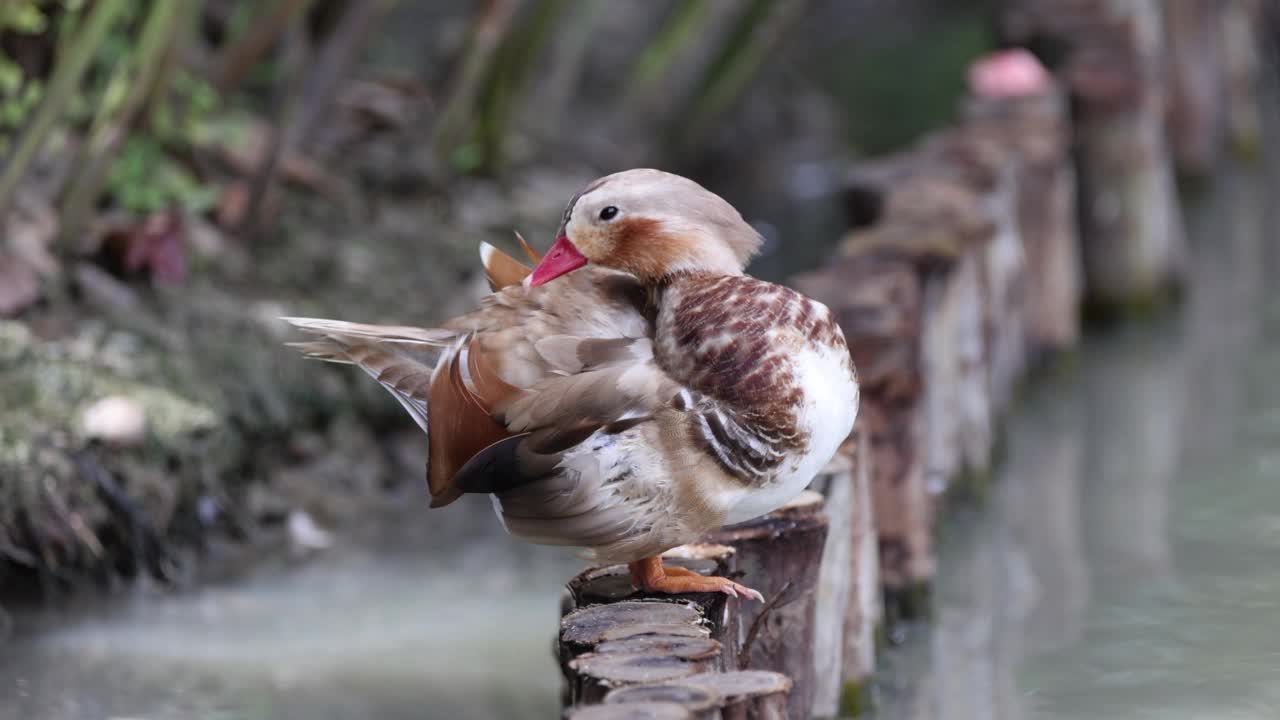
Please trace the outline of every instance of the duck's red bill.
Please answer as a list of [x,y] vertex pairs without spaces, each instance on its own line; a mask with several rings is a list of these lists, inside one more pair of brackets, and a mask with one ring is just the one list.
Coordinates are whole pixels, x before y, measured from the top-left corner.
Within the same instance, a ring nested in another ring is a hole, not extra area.
[[531,274],[529,281],[530,286],[536,287],[579,268],[587,264],[588,260],[569,240],[566,235],[560,235],[551,248]]

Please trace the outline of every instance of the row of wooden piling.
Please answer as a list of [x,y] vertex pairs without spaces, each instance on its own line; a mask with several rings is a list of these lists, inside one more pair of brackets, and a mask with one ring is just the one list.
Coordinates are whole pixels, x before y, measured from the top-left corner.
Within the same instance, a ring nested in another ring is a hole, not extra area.
[[[932,528],[941,509],[957,494],[981,493],[989,480],[1000,424],[1027,369],[1077,344],[1082,305],[1121,310],[1173,295],[1186,268],[1172,157],[1205,157],[1206,140],[1185,128],[1171,134],[1177,144],[1201,143],[1170,153],[1165,118],[1176,128],[1179,104],[1166,103],[1168,88],[1198,82],[1177,75],[1189,63],[1165,62],[1164,25],[1177,45],[1203,29],[1179,14],[1203,10],[1193,0],[1022,0],[1004,3],[1001,34],[1048,54],[1058,79],[1038,92],[1018,97],[967,98],[958,125],[930,135],[904,153],[854,166],[847,179],[845,197],[850,229],[824,267],[794,279],[794,286],[826,304],[837,314],[859,371],[862,401],[854,433],[808,491],[787,506],[757,520],[721,530],[703,544],[676,549],[669,561],[706,573],[735,577],[766,595],[767,604],[740,603],[720,595],[650,596],[633,591],[624,566],[588,570],[568,584],[558,646],[571,718],[829,717],[855,715],[868,705],[876,652],[885,622],[926,613],[935,565]],[[1255,106],[1243,49],[1219,52],[1222,90],[1235,95],[1222,116],[1220,137],[1249,130]],[[1241,20],[1260,10],[1255,0],[1228,0],[1221,27],[1237,41]]]

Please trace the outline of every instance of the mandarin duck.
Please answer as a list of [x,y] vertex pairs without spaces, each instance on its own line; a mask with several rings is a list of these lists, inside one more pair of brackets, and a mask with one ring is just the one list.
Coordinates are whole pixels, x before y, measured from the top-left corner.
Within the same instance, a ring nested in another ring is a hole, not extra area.
[[356,365],[387,388],[429,437],[427,478],[432,508],[447,505],[465,493],[488,493],[507,532],[534,543],[580,547],[594,563],[628,563],[634,585],[645,591],[671,593],[716,591],[761,600],[759,593],[727,579],[662,565],[661,554],[727,524],[745,521],[780,507],[804,489],[851,431],[858,405],[857,377],[841,330],[827,307],[791,289],[747,276],[743,271],[762,239],[729,203],[689,179],[653,169],[634,169],[592,181],[569,201],[555,242],[543,258],[520,239],[533,268],[483,243],[481,256],[492,290],[476,310],[432,328],[371,325],[309,318],[285,318],[320,339],[293,344],[310,357]]

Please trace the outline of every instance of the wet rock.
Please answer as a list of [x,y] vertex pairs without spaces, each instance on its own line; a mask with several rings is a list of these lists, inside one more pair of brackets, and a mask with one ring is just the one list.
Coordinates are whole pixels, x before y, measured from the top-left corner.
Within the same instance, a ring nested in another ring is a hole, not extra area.
[[309,553],[329,548],[333,543],[333,535],[318,525],[307,511],[301,510],[294,510],[289,515],[287,525],[291,548],[298,554]]

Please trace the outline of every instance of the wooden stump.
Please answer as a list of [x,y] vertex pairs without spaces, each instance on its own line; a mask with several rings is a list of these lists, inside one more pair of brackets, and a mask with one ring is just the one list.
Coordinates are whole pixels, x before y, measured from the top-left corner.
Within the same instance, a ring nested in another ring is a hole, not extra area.
[[567,715],[568,720],[694,720],[698,717],[685,708],[673,703],[635,703],[624,705],[597,705],[578,707],[569,711]]
[[1076,165],[1079,176],[1080,222],[1088,304],[1096,316],[1140,310],[1162,302],[1179,289],[1185,269],[1186,245],[1169,156],[1165,120],[1167,90],[1164,74],[1164,4],[1158,0],[1089,0],[1081,3],[1056,0],[1006,0],[1001,25],[1007,39],[1039,50],[1058,71],[1072,95]]
[[966,124],[977,124],[1017,155],[1013,185],[1019,241],[1024,255],[1026,296],[1017,300],[1025,305],[1025,321],[1028,350],[1034,354],[1069,349],[1079,340],[1079,308],[1081,288],[1079,244],[1076,216],[1076,178],[1070,155],[1071,135],[1065,99],[1060,88],[1055,85],[1039,95],[1017,98],[967,100],[963,115]]
[[1165,26],[1167,46],[1169,86],[1168,121],[1169,141],[1178,171],[1186,175],[1206,176],[1219,166],[1224,144],[1226,120],[1223,56],[1220,47],[1220,15],[1231,0],[1165,0]]
[[822,553],[817,586],[814,616],[815,633],[813,651],[814,681],[812,714],[816,717],[836,717],[839,707],[845,638],[842,630],[849,605],[858,601],[855,597],[858,568],[854,552],[856,527],[855,492],[852,461],[842,453],[838,453],[810,485],[810,489],[823,495],[829,521],[827,535]]
[[[670,706],[681,708],[690,718],[725,720],[784,720],[788,719],[787,698],[793,683],[783,674],[765,671],[734,671],[723,673],[711,673],[693,676],[677,682],[631,687],[613,691],[605,699],[605,707],[629,708],[634,707]],[[612,714],[591,717],[614,718]],[[633,717],[628,714],[617,717]]]
[[688,683],[707,687],[717,692],[723,699],[721,714],[722,720],[786,720],[791,717],[808,719],[809,715],[789,715],[788,695],[794,694],[792,680],[782,673],[755,670],[701,675],[688,678]]
[[685,678],[713,669],[721,651],[721,644],[711,638],[701,609],[691,602],[627,601],[590,606],[572,611],[561,620],[559,656],[568,687],[568,702],[573,705],[598,703],[609,690],[626,685],[650,683]]
[[[699,631],[722,645],[718,659],[716,668],[731,669],[736,667],[738,642],[738,601],[720,593],[694,593],[677,596],[640,592],[632,585],[629,571],[623,564],[585,570],[568,583],[566,596],[562,605],[562,616],[566,617],[576,609],[601,604],[627,601],[684,602],[695,608],[701,617]],[[706,575],[728,576],[735,574],[734,549],[725,545],[699,544],[679,547],[663,555],[665,563],[687,568]],[[642,624],[628,623],[623,627],[613,629],[607,639],[611,640],[633,635],[670,634],[673,630],[668,627],[651,628]]]
[[879,572],[878,546],[871,497],[869,436],[860,420],[837,456],[812,483],[811,489],[824,495],[829,525],[820,571],[815,618],[816,629],[814,651],[815,685],[812,713],[814,717],[854,717],[870,706],[870,684],[875,671],[877,632],[883,617],[883,608]]
[[[1228,140],[1237,154],[1248,159],[1256,158],[1261,154],[1263,139],[1260,83],[1264,70],[1265,41],[1267,4],[1262,0],[1229,0],[1224,3],[1218,26],[1219,41],[1224,69]],[[1270,9],[1280,21],[1280,4],[1270,2]],[[1276,40],[1280,42],[1280,28],[1274,28]]]
[[[920,266],[946,264],[949,240],[945,237],[934,243],[927,233],[914,236],[938,252],[914,258],[903,249],[876,249],[835,257],[820,270],[796,277],[793,282],[801,291],[827,304],[839,320],[859,374],[861,393],[858,426],[867,438],[872,502],[878,541],[879,575],[889,601],[916,598],[932,577],[931,501],[925,483],[924,422],[920,365],[923,300]],[[861,187],[864,191],[851,193],[850,204],[855,217],[865,217],[873,226],[890,210],[891,197]],[[911,614],[901,607],[886,615]]]
[[818,582],[828,522],[820,493],[806,491],[783,507],[757,519],[722,529],[709,537],[709,541],[733,547],[740,582],[761,592],[767,602],[743,604],[740,608],[738,665],[740,669],[771,670],[786,673],[794,684],[788,703],[790,714],[798,718],[810,718],[815,686],[814,649]]
[[715,690],[707,686],[684,683],[636,686],[611,691],[604,699],[605,705],[665,703],[678,705],[689,713],[691,717],[699,719],[712,719],[720,717],[720,710],[724,704],[724,698]]

